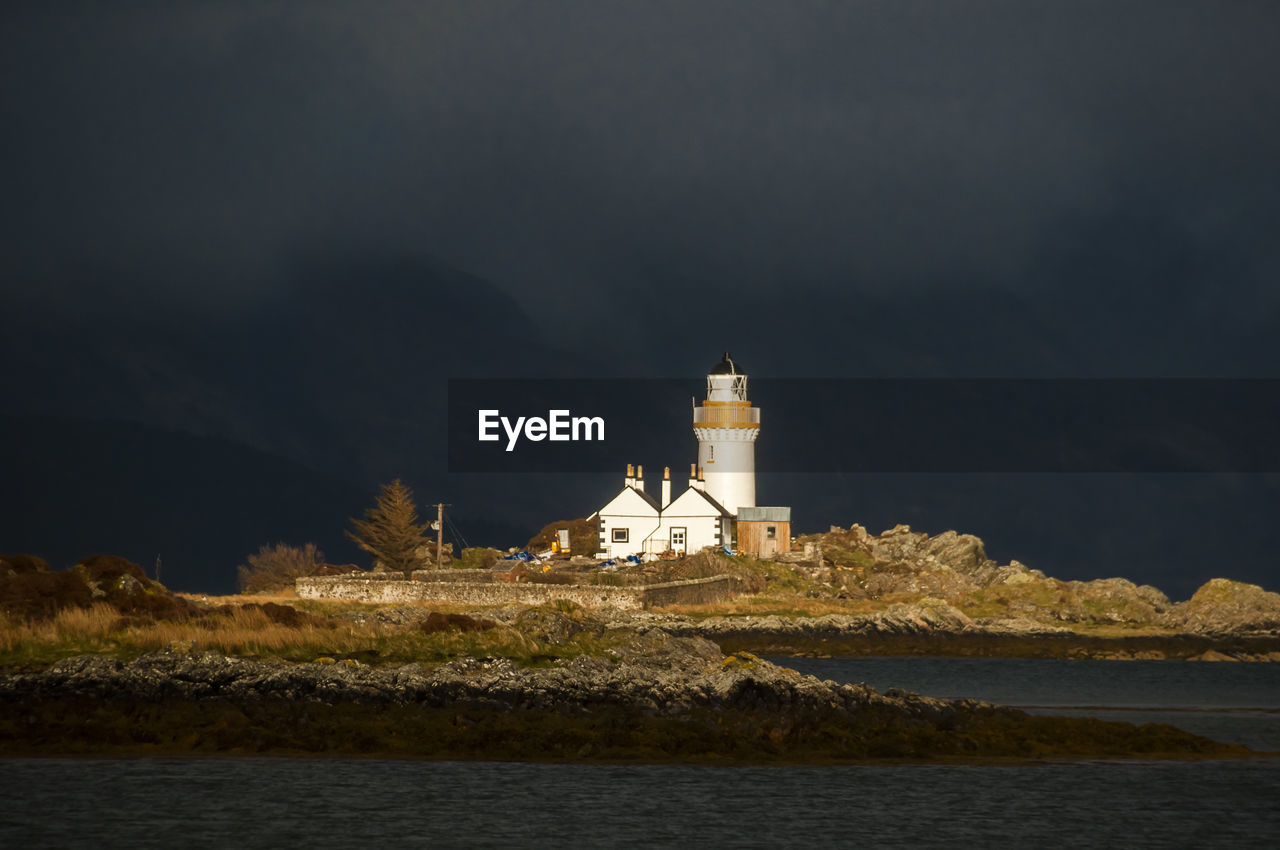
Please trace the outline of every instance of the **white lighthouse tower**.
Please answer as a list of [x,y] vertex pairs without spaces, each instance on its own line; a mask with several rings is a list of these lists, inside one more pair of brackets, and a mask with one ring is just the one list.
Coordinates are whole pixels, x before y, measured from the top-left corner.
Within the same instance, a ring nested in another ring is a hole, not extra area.
[[707,377],[706,399],[693,409],[693,426],[699,443],[698,466],[705,479],[705,492],[736,517],[741,507],[755,507],[754,445],[760,429],[760,410],[750,405],[747,394],[747,376],[726,351],[722,360],[713,367]]

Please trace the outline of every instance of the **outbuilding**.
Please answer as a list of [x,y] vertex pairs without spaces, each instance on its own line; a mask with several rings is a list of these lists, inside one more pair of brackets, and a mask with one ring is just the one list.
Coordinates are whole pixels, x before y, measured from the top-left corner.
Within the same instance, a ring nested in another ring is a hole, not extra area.
[[778,553],[790,551],[791,529],[791,508],[782,506],[744,506],[739,509],[737,517],[737,543],[739,552],[761,558],[769,557]]

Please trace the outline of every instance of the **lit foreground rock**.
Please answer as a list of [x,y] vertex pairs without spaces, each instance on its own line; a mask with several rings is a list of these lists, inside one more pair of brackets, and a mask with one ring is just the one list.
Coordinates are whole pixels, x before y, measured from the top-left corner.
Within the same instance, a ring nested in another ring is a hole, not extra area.
[[737,762],[827,762],[910,760],[1249,756],[1250,750],[1218,744],[1171,727],[1032,716],[1016,710],[973,701],[945,701],[894,690],[880,693],[866,686],[825,682],[744,654],[724,656],[713,643],[699,638],[677,638],[655,629],[602,656],[560,661],[548,667],[521,668],[505,660],[463,659],[429,669],[419,664],[381,668],[330,660],[302,664],[236,659],[214,654],[156,653],[128,662],[88,657],[69,658],[42,672],[0,677],[0,754],[172,754],[220,752],[458,758]]
[[[745,650],[770,655],[915,655],[969,657],[1232,660],[1280,662],[1280,633],[1203,629],[1197,632],[1175,633],[1153,630],[1105,635],[1089,634],[1024,618],[972,619],[942,599],[925,598],[913,602],[895,604],[882,611],[856,615],[830,614],[817,617],[764,615],[692,617],[678,614],[643,612],[597,612],[596,616],[612,628],[659,628],[673,635],[706,637],[727,651]],[[1219,622],[1207,614],[1201,615],[1204,623]]]

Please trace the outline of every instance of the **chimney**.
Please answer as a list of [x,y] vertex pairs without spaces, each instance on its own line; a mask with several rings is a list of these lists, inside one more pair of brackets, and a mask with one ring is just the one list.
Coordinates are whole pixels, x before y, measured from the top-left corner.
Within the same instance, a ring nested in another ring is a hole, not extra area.
[[642,492],[644,491],[643,468],[642,464],[636,467],[636,476],[635,485],[636,489]]
[[696,485],[698,490],[705,492],[706,489],[704,475],[704,471],[702,468],[698,468],[697,473],[697,480]]
[[624,482],[625,486],[632,489],[635,485],[635,479],[634,466],[631,464],[627,464],[626,475]]
[[689,488],[696,488],[697,484],[697,471],[696,464],[691,464],[690,468],[688,484]]
[[664,467],[664,473],[661,488],[661,507],[665,509],[669,504],[671,500],[671,490],[670,467]]

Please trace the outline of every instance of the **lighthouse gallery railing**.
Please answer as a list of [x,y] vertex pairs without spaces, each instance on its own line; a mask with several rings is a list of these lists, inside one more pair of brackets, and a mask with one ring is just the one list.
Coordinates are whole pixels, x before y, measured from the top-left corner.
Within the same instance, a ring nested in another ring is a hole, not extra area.
[[721,406],[711,407],[703,406],[693,408],[693,426],[714,427],[739,427],[743,428],[756,427],[760,426],[760,409],[756,407]]

